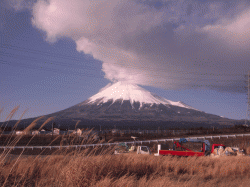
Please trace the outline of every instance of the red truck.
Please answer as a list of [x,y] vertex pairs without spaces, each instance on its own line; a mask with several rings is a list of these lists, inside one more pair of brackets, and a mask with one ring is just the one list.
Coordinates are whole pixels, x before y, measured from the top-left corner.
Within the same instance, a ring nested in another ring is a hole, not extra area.
[[[214,150],[214,148],[221,146],[225,148],[226,147],[222,144],[213,144],[212,147],[212,151],[210,149],[210,142],[207,140],[193,139],[185,138],[181,138],[179,142],[174,142],[173,150],[161,150],[161,146],[159,143],[158,148],[158,153],[155,154],[155,156],[163,155],[163,156],[167,155],[178,156],[205,156],[210,155],[211,151],[212,153]],[[198,142],[202,143],[201,146],[201,150],[199,151],[194,151],[187,148],[182,145],[187,142]],[[182,150],[180,151],[175,149],[180,148],[184,149],[184,151]]]

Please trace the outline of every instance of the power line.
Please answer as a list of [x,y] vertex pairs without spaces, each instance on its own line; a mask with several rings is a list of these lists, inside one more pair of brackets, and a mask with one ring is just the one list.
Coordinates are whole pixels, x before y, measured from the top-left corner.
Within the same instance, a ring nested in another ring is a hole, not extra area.
[[[58,73],[59,72],[62,72],[57,69],[54,69],[46,67],[40,68],[35,68],[30,65],[25,64],[21,63],[14,62],[10,62],[2,60],[0,60],[1,65],[2,64],[14,66],[17,66],[30,69],[41,70],[45,71],[45,70],[54,72]],[[211,81],[216,80],[218,84],[219,83],[230,82],[237,81],[239,80],[230,80],[232,81],[224,80],[220,80],[214,79],[200,78],[199,81],[207,81],[209,83],[208,81]],[[195,78],[178,77],[170,76],[165,76],[163,77],[174,78],[176,80],[198,80]],[[204,84],[200,85],[202,84],[198,82],[197,85],[193,85],[198,87],[200,86],[204,86]],[[75,73],[86,77],[86,72],[85,75],[81,74],[78,72],[74,72],[75,75]],[[93,75],[92,75],[88,74],[87,77],[98,77]],[[177,83],[167,83],[170,85],[174,85]],[[160,75],[157,77],[161,77]],[[33,63],[32,65],[34,65]],[[67,67],[69,67],[68,65]],[[67,70],[69,70],[68,68]],[[69,73],[68,71],[67,73]],[[208,84],[207,86],[209,86]],[[13,64],[14,63],[16,64]]]
[[[18,63],[18,64],[9,63],[6,61],[0,60],[0,63],[6,65],[14,66],[14,67],[18,66],[24,68],[36,70],[49,71],[57,73],[63,73],[57,69],[47,68],[48,67],[40,68],[35,68],[29,65],[27,66],[26,64],[22,64]],[[101,78],[93,75],[87,74],[89,75],[85,74],[81,74],[77,72],[74,72],[74,75],[77,74],[81,76],[88,77]],[[68,71],[67,73],[69,73]]]
[[[30,61],[30,60],[34,61],[34,60],[36,61],[37,59],[33,57],[29,57],[22,55],[17,55],[15,54],[11,56],[10,52],[9,54],[8,52],[6,56],[6,54],[2,55],[5,56],[12,58],[15,58],[19,60],[22,59],[22,60],[26,60]],[[188,77],[190,78],[179,76],[167,76],[165,75],[164,77],[172,78],[176,79],[191,80],[196,80],[198,79],[196,78],[192,78]],[[215,80],[219,83],[220,82],[229,82],[228,79],[224,80],[212,79],[211,77],[210,79],[206,78],[199,78],[198,80],[207,81],[211,81]],[[73,67],[69,65],[69,64],[61,62],[59,63],[54,61],[56,66],[62,66],[71,68]],[[88,67],[85,69],[90,70],[96,70],[96,68],[92,68]],[[2,63],[3,62],[9,63],[7,61],[3,61],[2,59]],[[232,81],[239,81],[237,80],[229,80]],[[44,70],[49,68],[43,68]],[[80,68],[76,69],[78,70],[82,69]],[[189,73],[191,74],[194,72]],[[36,64],[31,64],[34,65]],[[51,61],[50,59],[49,61]],[[11,63],[13,63],[12,61]],[[73,69],[75,69],[74,67]],[[160,75],[159,76],[160,78]]]
[[[44,55],[48,56],[52,56],[57,58],[66,59],[72,60],[76,62],[82,62],[81,60],[72,56],[62,55],[64,54],[53,53],[45,52],[37,50],[14,46],[12,45],[8,45],[4,44],[0,47],[14,50],[28,52],[28,53]],[[178,71],[173,71],[170,73],[176,73],[185,74],[207,76],[243,76],[242,74],[230,73],[231,74],[221,73],[217,74],[213,73],[202,73],[196,72]],[[130,65],[126,64],[125,68],[136,68],[142,70],[152,70],[161,72],[165,72],[165,70],[163,69],[152,68],[144,66],[145,67],[141,67],[134,65],[136,64]],[[88,64],[87,68],[91,68],[90,64]],[[82,63],[82,64],[79,65],[87,65]],[[119,64],[120,68],[121,67],[123,66]],[[95,68],[94,66],[91,67]]]
[[32,49],[21,47],[10,45],[8,45],[4,44],[0,46],[2,48],[11,49],[9,50],[14,50],[18,51],[25,52],[33,54],[39,54],[44,56],[44,55],[48,56],[52,56],[58,58],[71,60],[75,61],[82,62],[82,60],[78,58],[71,56],[70,56],[63,54],[56,53],[52,53],[45,51],[43,51]]
[[[19,55],[13,54],[15,55],[8,53],[6,53],[1,56],[3,56],[13,58],[20,60],[26,60],[31,61],[31,59],[34,63],[34,61],[38,62],[38,58],[23,56],[25,55]],[[72,68],[72,67],[69,63],[59,62],[52,60],[48,59],[50,60],[45,60],[49,62],[54,62],[53,65],[65,66],[68,67]],[[96,70],[97,68],[88,67],[86,68],[85,66],[86,69],[91,70]],[[40,59],[43,60],[45,59]],[[1,51],[0,53],[1,55]],[[81,66],[80,64],[79,66]]]
[[[67,56],[59,54],[53,55],[53,53],[42,52],[37,50],[31,50],[26,48],[26,50],[23,50],[22,48],[14,46],[11,47],[19,48],[21,49],[13,49],[15,50],[22,51],[33,54],[33,52],[36,52],[38,54],[43,55],[43,57],[56,56],[54,57],[60,58],[64,60],[68,58],[71,60],[79,62],[82,62],[82,60],[74,58],[70,58]],[[45,59],[34,57],[29,56],[29,57],[26,56],[22,54],[23,55],[18,54],[2,52],[1,56],[3,56],[11,58],[15,58],[19,60],[29,60],[37,61],[37,59],[45,60]],[[56,62],[52,64],[54,65],[55,64],[61,66],[66,66],[71,68],[73,67],[69,65],[71,64],[60,62],[62,61],[58,62],[50,59],[46,59],[46,61],[52,62]],[[88,66],[91,64],[88,64],[87,67],[88,70],[95,70],[97,69],[93,66]],[[82,64],[77,64],[86,68],[86,63],[80,63]],[[4,47],[6,48],[10,47],[8,46],[9,47]],[[79,67],[78,69],[80,69]],[[28,50],[30,51],[27,51]]]

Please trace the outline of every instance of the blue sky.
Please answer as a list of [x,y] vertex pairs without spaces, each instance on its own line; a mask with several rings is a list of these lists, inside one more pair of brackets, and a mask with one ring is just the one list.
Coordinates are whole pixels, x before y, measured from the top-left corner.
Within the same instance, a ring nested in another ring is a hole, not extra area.
[[0,2],[1,10],[0,32],[1,36],[0,61],[0,107],[4,109],[0,116],[0,121],[4,121],[7,116],[15,106],[20,105],[20,109],[13,119],[18,119],[24,110],[29,109],[23,118],[40,116],[64,109],[83,101],[96,93],[110,82],[125,81],[140,85],[148,90],[173,101],[181,101],[193,107],[206,112],[234,119],[242,119],[246,118],[247,98],[245,76],[249,70],[249,53],[250,7],[247,1],[172,1],[134,1],[130,0],[118,1],[99,1],[93,5],[93,1],[81,1],[75,0],[70,3],[64,0],[34,1],[5,0]]

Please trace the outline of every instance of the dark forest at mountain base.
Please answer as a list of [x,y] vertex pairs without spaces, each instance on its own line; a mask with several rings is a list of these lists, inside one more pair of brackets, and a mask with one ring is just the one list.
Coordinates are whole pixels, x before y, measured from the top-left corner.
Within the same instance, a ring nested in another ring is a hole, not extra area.
[[[219,123],[213,122],[197,122],[175,121],[130,121],[126,120],[120,121],[107,121],[95,120],[75,119],[56,119],[49,123],[44,126],[45,129],[52,129],[52,123],[54,123],[54,127],[67,130],[69,129],[73,130],[76,128],[90,128],[88,129],[94,128],[94,130],[107,129],[114,129],[114,128],[122,130],[139,130],[137,129],[146,130],[155,130],[162,129],[160,130],[175,129],[181,129],[204,128],[221,128],[232,127],[235,125],[240,125],[244,124],[243,121],[236,120],[230,123],[223,122]],[[28,119],[24,119],[18,124],[17,129],[21,130],[25,128],[32,123],[36,118],[32,118]],[[5,131],[11,130],[11,128],[17,123],[16,119],[5,123],[1,122],[0,125],[3,128],[5,128]],[[46,119],[38,121],[34,129],[38,129]],[[77,121],[80,121],[77,126],[76,125]]]

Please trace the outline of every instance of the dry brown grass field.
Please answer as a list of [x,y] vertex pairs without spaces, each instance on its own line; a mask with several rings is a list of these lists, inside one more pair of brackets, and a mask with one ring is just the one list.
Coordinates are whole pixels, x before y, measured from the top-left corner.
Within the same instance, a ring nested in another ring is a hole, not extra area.
[[219,158],[201,157],[195,157],[181,158],[166,156],[168,157],[156,157],[152,155],[139,155],[135,154],[113,155],[103,155],[93,156],[75,152],[74,153],[63,155],[55,155],[40,157],[23,157],[4,160],[6,161],[1,160],[0,177],[0,182],[1,186],[86,186],[129,186],[134,187],[155,186],[159,187],[164,186],[235,186],[249,186],[250,180],[250,157],[223,157]]
[[[108,186],[115,187],[121,186],[135,187],[156,186],[154,187],[173,186],[227,186],[249,186],[250,182],[250,156],[232,156],[216,158],[206,157],[173,157],[169,156],[163,157],[156,157],[152,155],[139,155],[135,154],[113,155],[113,149],[103,149],[97,156],[98,146],[94,149],[90,150],[82,150],[62,151],[49,155],[24,156],[22,151],[19,155],[12,156],[7,149],[0,154],[0,186],[23,186],[27,187],[32,186],[79,186],[83,187],[100,186],[104,187]],[[10,140],[7,145],[15,145],[21,139],[17,136],[14,140]],[[35,126],[36,120],[25,130],[29,130]],[[87,143],[92,141],[88,139]]]

